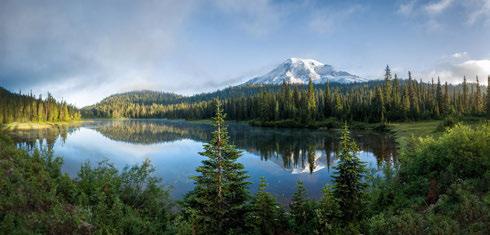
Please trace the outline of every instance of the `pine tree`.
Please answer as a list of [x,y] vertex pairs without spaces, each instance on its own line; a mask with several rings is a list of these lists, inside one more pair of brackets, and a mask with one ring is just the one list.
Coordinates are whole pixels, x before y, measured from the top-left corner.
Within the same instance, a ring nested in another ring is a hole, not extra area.
[[338,202],[329,186],[324,186],[323,191],[322,198],[320,199],[319,206],[317,210],[317,213],[319,225],[319,234],[336,234],[337,225],[340,213],[340,210]]
[[443,101],[442,104],[441,108],[444,115],[450,114],[449,113],[450,110],[449,105],[449,94],[448,87],[448,83],[446,80],[444,87]]
[[325,117],[330,117],[332,114],[332,101],[331,95],[330,82],[327,80],[325,91],[324,103],[325,107],[324,108],[324,113]]
[[216,102],[216,114],[214,118],[214,122],[215,130],[209,143],[204,145],[204,152],[199,153],[206,158],[196,170],[200,175],[193,177],[196,185],[193,191],[188,194],[186,198],[186,208],[194,218],[194,231],[198,234],[227,234],[233,232],[238,233],[245,228],[246,212],[247,214],[246,202],[248,198],[248,193],[247,188],[248,182],[244,181],[249,177],[245,174],[243,165],[235,161],[242,155],[233,145],[229,144],[229,139],[226,128],[224,124],[224,116],[221,103],[218,99]]
[[297,233],[302,234],[309,234],[314,226],[314,220],[315,216],[314,211],[314,202],[308,199],[307,196],[306,190],[302,181],[298,181],[297,185],[297,189],[292,198],[290,205],[289,204],[291,214],[294,222],[294,226]]
[[341,118],[343,117],[344,107],[341,96],[340,91],[339,93],[338,89],[335,89],[334,92],[334,97],[335,107],[334,111],[337,118]]
[[479,80],[477,75],[476,77],[476,92],[475,97],[475,113],[480,116],[483,111],[483,105],[480,85]]
[[466,78],[464,75],[463,86],[463,101],[462,99],[463,105],[463,110],[464,108],[463,113],[465,113],[467,111],[468,107],[468,88]]
[[487,119],[490,119],[490,74],[487,79],[487,85],[486,102],[486,109]]
[[408,119],[408,113],[409,115],[411,105],[410,100],[408,88],[408,85],[405,85],[403,91],[402,105],[401,108],[403,116],[405,120]]
[[437,117],[441,114],[443,114],[443,99],[442,88],[440,80],[439,76],[436,90],[436,97],[437,107],[436,116]]
[[273,195],[265,191],[267,184],[264,177],[260,177],[259,189],[254,198],[252,202],[252,216],[251,220],[255,227],[257,233],[260,234],[275,234],[275,233],[281,225],[279,223],[280,217],[280,213],[279,206],[276,201]]
[[336,168],[337,172],[334,176],[334,196],[338,199],[341,210],[341,219],[343,223],[347,224],[358,221],[362,213],[362,199],[365,187],[365,185],[362,181],[362,178],[365,171],[365,166],[360,160],[358,156],[359,149],[356,143],[351,139],[347,124],[345,124],[342,131],[340,149],[337,155],[339,158],[339,162]]
[[311,78],[309,80],[307,93],[306,98],[307,96],[307,107],[308,121],[310,121],[314,120],[316,112],[316,100],[314,88]]
[[385,83],[384,89],[385,95],[384,99],[386,104],[388,104],[390,103],[391,89],[391,83],[390,81],[392,77],[391,72],[391,70],[389,66],[387,65],[385,69],[385,73],[384,77]]
[[385,120],[385,114],[386,110],[385,109],[385,105],[384,98],[382,93],[381,88],[378,87],[376,90],[376,99],[375,103],[376,117],[375,116],[376,121],[379,121],[383,123]]
[[400,110],[401,101],[400,94],[400,86],[398,76],[395,74],[393,82],[392,96],[393,102],[393,111],[395,115],[396,116],[397,116]]

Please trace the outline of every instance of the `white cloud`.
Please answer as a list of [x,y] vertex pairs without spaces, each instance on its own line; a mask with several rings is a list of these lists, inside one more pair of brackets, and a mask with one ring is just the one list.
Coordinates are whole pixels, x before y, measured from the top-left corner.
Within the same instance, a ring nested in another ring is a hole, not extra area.
[[440,1],[430,3],[426,5],[425,6],[424,8],[426,12],[432,15],[440,14],[441,13],[450,7],[453,2],[453,0],[438,0]]
[[454,53],[450,56],[457,59],[464,58],[468,57],[468,53],[466,52],[458,52]]
[[[116,4],[110,1],[33,1],[12,1],[2,2],[0,9],[0,81],[4,86],[20,89],[49,90],[57,97],[65,97],[69,102],[81,105],[89,104],[91,97],[100,97],[98,92],[102,84],[111,86],[111,93],[123,90],[133,82],[150,87],[158,85],[161,63],[176,50],[180,30],[195,6],[195,2],[174,0],[137,2],[128,0],[120,1]],[[86,92],[86,99],[79,99],[75,94],[82,90]],[[151,85],[146,83],[152,79]]]
[[309,27],[312,31],[320,33],[331,33],[337,29],[337,28],[342,26],[347,20],[355,14],[363,10],[363,7],[360,5],[353,5],[344,9],[319,9],[314,12],[309,23]]
[[410,1],[403,3],[402,2],[398,8],[397,13],[405,16],[409,16],[413,14],[415,5],[416,2],[413,0],[414,1]]
[[286,14],[285,9],[275,4],[269,0],[218,0],[214,2],[217,7],[224,12],[234,17],[242,28],[247,32],[254,36],[258,36],[259,37],[264,36],[275,30],[281,22],[282,17]]
[[470,1],[466,2],[467,9],[468,8],[469,8],[467,16],[467,20],[466,22],[470,25],[472,25],[479,21],[481,21],[488,25],[490,25],[490,0],[472,0],[474,1]]
[[470,59],[459,63],[447,63],[439,65],[436,69],[424,72],[423,78],[424,76],[427,81],[431,78],[435,78],[440,77],[442,81],[447,81],[454,84],[461,83],[463,80],[464,75],[469,82],[476,82],[476,76],[478,76],[481,84],[487,84],[487,78],[490,74],[490,59],[482,59],[478,60],[474,59]]

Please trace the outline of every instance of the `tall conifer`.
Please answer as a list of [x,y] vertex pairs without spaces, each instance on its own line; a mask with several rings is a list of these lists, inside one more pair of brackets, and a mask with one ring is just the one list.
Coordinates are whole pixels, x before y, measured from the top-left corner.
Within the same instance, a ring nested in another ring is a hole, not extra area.
[[234,146],[230,144],[228,134],[224,122],[225,114],[224,116],[221,103],[218,99],[216,102],[216,114],[214,118],[214,122],[215,130],[212,135],[210,142],[204,145],[204,152],[199,153],[206,158],[196,170],[200,175],[193,177],[196,185],[193,191],[188,194],[186,198],[185,204],[188,211],[194,218],[193,224],[194,232],[198,234],[221,234],[238,233],[243,232],[245,226],[247,209],[246,204],[248,197],[247,184],[246,179],[248,178],[241,163],[235,161],[242,155]]
[[362,181],[363,174],[365,173],[365,167],[358,156],[359,148],[355,142],[351,138],[347,124],[345,124],[342,130],[340,148],[339,152],[336,154],[339,158],[339,162],[336,168],[337,172],[334,176],[334,196],[338,199],[341,212],[341,220],[346,224],[358,221],[362,213],[362,198],[364,193],[365,185]]

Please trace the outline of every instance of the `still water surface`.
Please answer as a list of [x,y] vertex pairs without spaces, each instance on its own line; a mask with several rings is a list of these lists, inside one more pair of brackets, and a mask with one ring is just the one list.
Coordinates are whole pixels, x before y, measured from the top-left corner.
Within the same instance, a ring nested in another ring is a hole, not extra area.
[[[120,169],[128,165],[140,164],[145,158],[150,159],[156,169],[155,175],[161,177],[164,184],[170,186],[173,197],[180,198],[193,188],[193,181],[188,178],[196,174],[195,169],[204,158],[197,153],[202,151],[203,143],[210,139],[213,128],[210,124],[170,120],[98,120],[74,126],[56,129],[21,131],[11,133],[19,146],[32,149],[34,147],[53,150],[54,155],[63,157],[64,161],[63,170],[75,178],[82,163],[88,161],[93,165],[106,159]],[[318,198],[324,185],[329,183],[337,161],[335,153],[338,149],[339,132],[332,130],[286,129],[252,127],[245,124],[230,122],[228,126],[231,142],[243,151],[240,160],[250,177],[250,191],[256,192],[259,179],[263,175],[269,184],[268,189],[283,203],[287,202],[295,190],[295,185],[298,180],[303,181],[311,198]],[[396,160],[396,147],[393,139],[387,135],[364,132],[354,132],[353,135],[361,150],[359,156],[367,167],[375,171],[379,170],[381,165]]]

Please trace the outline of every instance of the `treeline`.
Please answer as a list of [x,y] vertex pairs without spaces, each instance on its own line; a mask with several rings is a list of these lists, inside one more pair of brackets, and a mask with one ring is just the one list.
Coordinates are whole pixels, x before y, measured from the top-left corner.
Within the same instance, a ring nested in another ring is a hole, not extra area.
[[0,136],[0,155],[3,160],[0,165],[0,180],[2,195],[0,202],[0,230],[6,233],[95,234],[103,233],[116,234],[488,234],[490,230],[490,158],[490,124],[482,124],[475,128],[458,125],[435,139],[430,137],[411,140],[410,144],[403,146],[400,164],[387,164],[383,176],[369,175],[359,157],[359,149],[345,125],[342,134],[340,148],[337,153],[339,159],[332,182],[325,181],[326,186],[320,200],[311,200],[302,182],[298,182],[296,191],[288,207],[281,206],[267,190],[267,183],[262,179],[257,193],[251,196],[248,191],[248,177],[242,165],[236,161],[242,155],[229,141],[222,111],[218,109],[212,138],[201,153],[205,158],[194,177],[195,187],[178,205],[172,203],[165,188],[159,186],[159,180],[151,176],[154,169],[146,160],[143,165],[127,168],[120,172],[106,162],[95,167],[85,164],[76,178],[72,179],[61,173],[61,159],[35,151],[30,155],[26,152],[18,149],[7,139]]
[[54,122],[67,121],[80,120],[81,116],[79,110],[75,107],[66,103],[65,101],[59,102],[54,99],[49,92],[46,99],[43,99],[40,95],[38,99],[31,94],[27,95],[19,93],[19,94],[12,93],[5,89],[0,87],[0,123],[23,122]]
[[[290,85],[285,83],[279,87],[264,86],[264,90],[260,91],[258,87],[250,87],[253,91],[248,95],[234,95],[230,92],[220,97],[223,101],[224,109],[228,118],[235,120],[255,120],[261,122],[269,122],[289,120],[297,123],[308,124],[334,117],[340,120],[346,120],[366,122],[375,122],[438,119],[451,115],[472,115],[477,116],[490,115],[490,98],[488,89],[481,85],[477,76],[474,83],[468,83],[465,77],[462,84],[458,85],[442,84],[439,78],[435,81],[427,83],[413,79],[409,71],[407,80],[400,80],[396,74],[393,77],[390,69],[387,65],[384,81],[372,81],[367,83],[349,84],[328,84],[321,86],[316,86],[311,83],[307,86]],[[150,105],[134,103],[102,103],[85,110],[84,114],[93,117],[99,117],[160,118],[206,119],[212,117],[214,113],[212,101],[208,96],[200,95],[203,99],[191,98],[186,98],[177,103],[165,104],[154,103]],[[244,94],[245,86],[240,86],[240,94]]]

